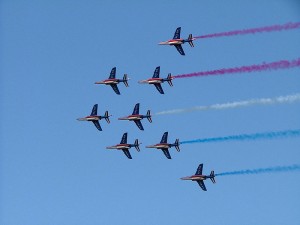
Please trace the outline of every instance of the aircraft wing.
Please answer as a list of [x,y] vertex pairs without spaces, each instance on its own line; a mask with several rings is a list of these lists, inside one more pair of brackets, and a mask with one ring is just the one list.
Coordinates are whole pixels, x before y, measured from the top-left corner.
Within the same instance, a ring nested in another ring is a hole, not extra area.
[[168,149],[166,148],[162,149],[163,152],[168,159],[171,159],[171,157]]
[[160,66],[158,66],[158,68],[157,66],[155,70],[152,78],[159,78],[160,72]]
[[120,144],[127,144],[127,133],[124,133],[121,140]]
[[179,53],[182,55],[185,55],[184,51],[181,45],[174,45]]
[[112,68],[109,78],[110,79],[115,79],[116,73],[116,67],[115,67],[113,68]]
[[134,120],[135,124],[137,125],[140,130],[144,130],[144,129],[140,120]]
[[111,88],[112,87],[116,94],[120,95],[120,92],[118,88],[117,84],[110,84]]
[[200,164],[198,167],[196,172],[195,175],[202,175],[203,164]]
[[134,108],[132,115],[139,115],[139,103],[137,103]]
[[162,94],[164,94],[164,92],[162,88],[161,84],[158,84],[156,83],[154,84],[157,90]]
[[100,131],[102,131],[102,129],[99,123],[99,121],[92,121],[97,129]]
[[207,190],[203,181],[197,181],[197,182],[202,189],[203,191],[207,191]]
[[175,32],[174,35],[173,39],[180,39],[180,37],[181,27],[178,27]]
[[98,104],[95,104],[93,107],[91,114],[91,116],[97,115],[97,112]]
[[122,149],[122,150],[126,156],[130,159],[132,159],[131,155],[128,149]]
[[160,143],[167,143],[168,136],[168,132],[165,132],[163,135]]

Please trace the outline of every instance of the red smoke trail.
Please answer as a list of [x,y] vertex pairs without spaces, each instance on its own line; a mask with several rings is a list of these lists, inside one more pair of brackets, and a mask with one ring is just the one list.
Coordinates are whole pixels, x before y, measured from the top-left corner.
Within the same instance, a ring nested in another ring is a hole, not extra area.
[[241,30],[237,30],[233,31],[225,32],[210,34],[199,36],[193,37],[197,39],[204,38],[210,38],[227,36],[242,35],[248,34],[252,34],[264,32],[269,32],[287,30],[300,28],[300,22],[293,23],[291,22],[283,25],[275,25],[257,28],[245,29]]
[[240,67],[228,68],[223,68],[223,69],[207,71],[197,72],[186,74],[176,75],[172,77],[175,78],[187,78],[201,76],[223,75],[227,74],[240,73],[260,72],[263,71],[271,70],[286,69],[300,66],[300,58],[297,58],[299,59],[288,61],[289,60],[284,60],[268,63],[264,63],[256,65],[244,66]]

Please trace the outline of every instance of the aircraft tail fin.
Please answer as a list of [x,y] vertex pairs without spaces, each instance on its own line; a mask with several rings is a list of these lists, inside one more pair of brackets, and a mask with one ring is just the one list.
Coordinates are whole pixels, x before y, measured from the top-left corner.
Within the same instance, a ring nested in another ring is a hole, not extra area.
[[127,74],[124,74],[123,79],[124,84],[127,88],[129,86],[128,83],[128,79],[129,81],[128,76]]
[[137,138],[134,143],[134,146],[139,153],[140,151],[139,145],[142,143],[139,143],[138,139]]
[[109,117],[112,116],[108,114],[108,111],[106,111],[104,117],[108,124],[110,123]]
[[173,86],[172,79],[173,79],[171,75],[171,73],[169,73],[167,77],[167,81],[170,86]]
[[189,33],[188,42],[192,48],[193,47],[194,47],[193,39],[194,40],[191,33],[190,35]]
[[149,122],[152,123],[152,118],[151,117],[150,110],[148,110],[146,116]]
[[210,176],[210,180],[211,178],[212,183],[216,183],[215,178],[214,180],[215,174],[214,176],[214,171],[211,171]]
[[177,151],[180,152],[179,144],[180,146],[179,142],[179,139],[176,139],[174,145]]

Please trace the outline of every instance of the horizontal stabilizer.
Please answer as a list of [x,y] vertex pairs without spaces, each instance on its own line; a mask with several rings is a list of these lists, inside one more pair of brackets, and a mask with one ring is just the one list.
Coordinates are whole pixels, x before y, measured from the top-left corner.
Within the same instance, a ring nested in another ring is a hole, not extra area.
[[192,48],[193,46],[194,48],[193,38],[191,33],[188,38],[188,42]]
[[151,117],[150,110],[148,110],[146,115],[149,122],[152,123],[152,118]]
[[215,178],[214,180],[215,174],[214,176],[214,171],[211,171],[210,176],[210,180],[211,178],[212,183],[216,183]]
[[127,88],[129,86],[128,83],[128,78],[127,74],[124,74],[123,79],[124,84]]
[[167,77],[167,81],[170,86],[173,86],[171,73],[169,73]]
[[108,111],[106,111],[104,117],[108,124],[110,123],[109,117],[112,116],[108,114]]
[[134,145],[134,146],[139,153],[140,151],[139,145],[142,144],[138,142],[138,139],[136,139]]
[[174,145],[177,151],[180,152],[179,143],[179,139],[176,139]]

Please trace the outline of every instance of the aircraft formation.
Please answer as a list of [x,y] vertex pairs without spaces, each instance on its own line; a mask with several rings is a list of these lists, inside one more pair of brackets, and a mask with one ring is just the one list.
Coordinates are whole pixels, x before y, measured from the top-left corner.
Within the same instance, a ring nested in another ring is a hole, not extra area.
[[[169,72],[166,78],[160,78],[160,66],[157,66],[154,71],[153,76],[150,78],[138,81],[137,83],[154,85],[157,90],[160,94],[165,94],[162,85],[166,81],[171,87],[173,86],[172,79],[179,78],[196,76],[213,75],[218,74],[219,72],[223,74],[229,71],[246,72],[253,71],[251,67],[256,67],[253,70],[257,71],[259,67],[255,65],[248,67],[236,68],[228,70],[224,69],[220,70],[203,72],[173,76]],[[186,56],[181,44],[188,43],[191,47],[195,47],[193,41],[199,38],[205,38],[206,36],[193,37],[190,33],[188,38],[184,39],[180,37],[181,27],[177,27],[172,40],[157,43],[160,45],[167,45],[174,46],[181,56]],[[145,146],[148,148],[153,148],[159,150],[161,150],[167,159],[171,159],[171,155],[169,149],[173,147],[179,152],[180,152],[179,144],[180,145],[179,139],[177,138],[174,143],[168,143],[168,132],[164,132],[159,143]],[[124,120],[133,121],[140,131],[145,130],[141,121],[146,118],[152,124],[152,119],[150,109],[147,110],[146,114],[140,114],[140,103],[136,103],[136,104],[131,115],[118,118],[118,120]],[[209,175],[203,175],[203,162],[198,167],[195,174],[193,175],[180,178],[182,180],[187,180],[196,181],[203,191],[208,191],[203,181],[210,179],[212,183],[216,183],[215,176],[223,174],[215,174],[213,169]],[[140,143],[137,138],[132,145],[127,142],[128,134],[126,131],[122,136],[120,143],[118,144],[106,147],[106,149],[113,150],[121,150],[128,159],[132,159],[130,148],[134,147],[140,153]],[[118,87],[118,83],[124,83],[125,87],[129,87],[128,81],[129,79],[127,74],[124,74],[123,79],[116,78],[116,67],[113,67],[108,78],[101,81],[95,82],[95,84],[102,84],[111,86],[113,90],[117,95],[121,94]],[[109,114],[106,110],[103,116],[97,114],[98,108],[98,104],[95,104],[90,115],[85,117],[79,118],[76,120],[83,121],[91,121],[99,131],[103,131],[99,121],[105,119],[108,124],[110,123]],[[274,66],[274,62],[270,65]],[[238,35],[241,32],[237,32]],[[264,63],[264,69],[266,67]],[[184,141],[180,144],[184,144]],[[277,68],[277,63],[275,67]]]

